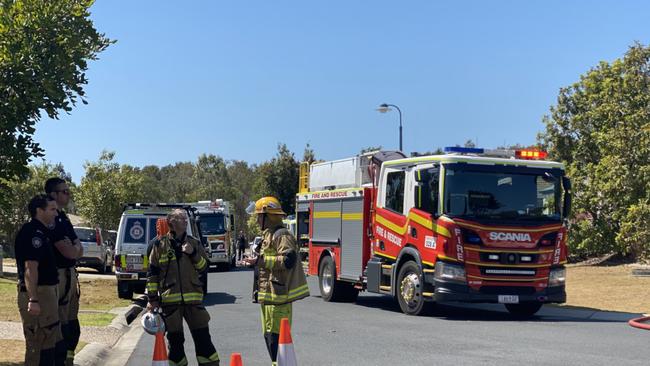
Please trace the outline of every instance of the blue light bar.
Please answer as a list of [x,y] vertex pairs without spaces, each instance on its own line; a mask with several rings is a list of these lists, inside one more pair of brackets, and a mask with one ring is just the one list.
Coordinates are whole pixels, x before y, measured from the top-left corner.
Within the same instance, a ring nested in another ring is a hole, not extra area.
[[457,147],[453,146],[455,147],[445,147],[444,150],[445,153],[452,153],[471,154],[483,154],[485,149],[481,148]]

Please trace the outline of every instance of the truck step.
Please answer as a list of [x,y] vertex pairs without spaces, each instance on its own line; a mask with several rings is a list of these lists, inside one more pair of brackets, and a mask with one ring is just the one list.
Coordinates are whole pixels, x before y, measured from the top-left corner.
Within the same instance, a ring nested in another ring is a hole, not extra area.
[[434,293],[432,292],[424,292],[423,291],[422,296],[427,297],[433,297]]
[[433,273],[436,271],[433,269],[425,269],[427,268],[423,269],[423,273]]
[[382,275],[387,276],[391,276],[392,274],[392,270],[393,266],[391,265],[382,265]]
[[383,286],[379,286],[380,290],[380,293],[385,293],[389,294],[392,293],[391,288],[391,286],[385,286],[381,285]]

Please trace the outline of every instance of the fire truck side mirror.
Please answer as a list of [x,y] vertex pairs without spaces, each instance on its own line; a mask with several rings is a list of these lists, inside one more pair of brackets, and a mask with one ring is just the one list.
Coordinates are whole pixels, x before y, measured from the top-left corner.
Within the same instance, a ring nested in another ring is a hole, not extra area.
[[562,183],[564,190],[563,214],[563,218],[567,219],[571,212],[572,199],[572,195],[571,182],[569,178],[563,175],[562,179]]

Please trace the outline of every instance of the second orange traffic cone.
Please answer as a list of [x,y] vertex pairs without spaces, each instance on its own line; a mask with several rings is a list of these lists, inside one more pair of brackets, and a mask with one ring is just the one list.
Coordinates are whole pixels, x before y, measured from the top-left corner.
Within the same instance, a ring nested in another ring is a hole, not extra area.
[[297,361],[292,341],[290,326],[289,320],[286,318],[281,319],[279,342],[277,357],[277,366],[297,366]]
[[232,353],[231,355],[230,362],[230,366],[243,366],[242,361],[241,354],[239,353]]
[[153,357],[152,366],[169,366],[169,364],[166,345],[164,337],[164,332],[158,332],[155,337],[155,341]]

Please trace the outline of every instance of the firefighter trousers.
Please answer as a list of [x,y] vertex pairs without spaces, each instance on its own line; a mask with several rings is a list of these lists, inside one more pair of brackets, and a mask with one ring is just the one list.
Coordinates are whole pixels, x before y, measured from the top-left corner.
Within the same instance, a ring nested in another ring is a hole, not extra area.
[[184,349],[184,340],[183,320],[184,318],[190,330],[196,349],[196,356],[198,364],[202,366],[219,366],[219,357],[211,339],[208,326],[210,317],[204,306],[200,305],[172,305],[162,307],[166,327],[168,343],[170,365],[181,366],[187,365],[187,360]]
[[60,345],[62,340],[58,311],[58,289],[56,284],[51,286],[38,286],[37,293],[41,312],[38,316],[34,316],[28,313],[29,296],[25,288],[19,286],[17,300],[19,311],[22,321],[24,334],[26,345],[25,362],[25,366],[42,366],[63,365],[60,360],[55,361],[55,348],[58,342]]
[[288,318],[290,325],[292,320],[292,303],[285,303],[287,304],[275,305],[261,305],[261,318],[263,334],[269,355],[274,365],[277,360],[277,356],[279,341],[280,326],[282,318]]
[[74,352],[78,344],[80,336],[80,326],[78,318],[80,293],[78,279],[78,274],[75,267],[61,268],[58,270],[59,274],[59,299],[58,303],[59,307],[59,316],[66,355],[65,356],[65,366],[73,366],[74,356]]

